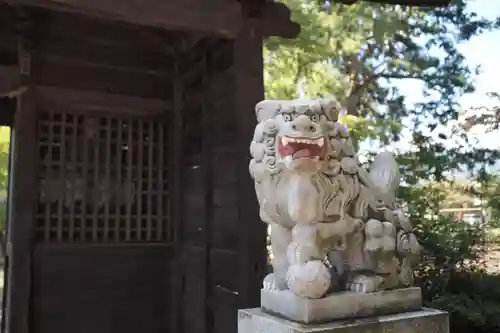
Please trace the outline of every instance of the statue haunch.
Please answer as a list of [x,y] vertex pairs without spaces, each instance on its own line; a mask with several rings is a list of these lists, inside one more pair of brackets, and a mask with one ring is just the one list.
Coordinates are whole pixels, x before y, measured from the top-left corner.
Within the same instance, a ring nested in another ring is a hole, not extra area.
[[254,180],[262,220],[271,225],[271,240],[274,272],[264,279],[264,289],[289,289],[298,296],[308,298],[320,298],[331,292],[346,290],[365,293],[411,285],[413,281],[412,268],[420,248],[407,218],[396,202],[395,193],[399,184],[399,171],[393,155],[388,152],[379,153],[368,172],[361,168],[346,128],[337,122],[340,109],[334,100],[309,100],[275,101],[268,100],[257,103],[256,112],[258,122],[250,149],[251,153],[250,172]]

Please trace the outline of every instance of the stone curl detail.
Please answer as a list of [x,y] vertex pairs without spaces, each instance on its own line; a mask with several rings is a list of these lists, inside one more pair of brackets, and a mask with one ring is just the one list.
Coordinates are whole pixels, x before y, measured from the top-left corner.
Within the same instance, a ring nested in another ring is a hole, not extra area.
[[263,179],[267,175],[272,175],[279,172],[276,161],[276,143],[277,127],[273,119],[269,119],[258,124],[254,132],[254,136],[250,148],[252,158],[250,167],[250,171],[253,178],[258,182]]

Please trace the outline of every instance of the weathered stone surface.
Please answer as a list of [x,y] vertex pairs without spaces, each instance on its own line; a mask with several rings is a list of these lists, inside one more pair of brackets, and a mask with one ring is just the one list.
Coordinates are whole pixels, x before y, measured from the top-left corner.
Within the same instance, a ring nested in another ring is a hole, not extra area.
[[[267,100],[259,102],[255,107],[257,122],[250,148],[252,158],[249,165],[249,171],[255,182],[256,195],[259,203],[261,220],[270,224],[273,272],[264,279],[263,288],[270,291],[287,289],[301,298],[323,298],[333,291],[345,291],[369,293],[413,285],[413,268],[418,261],[421,248],[414,234],[410,220],[396,197],[401,175],[394,155],[388,151],[379,152],[367,170],[360,162],[348,130],[338,119],[343,109],[334,99],[318,100]],[[324,263],[326,253],[329,264]]]
[[387,291],[382,291],[371,293],[363,293],[347,292],[335,293],[322,299],[309,299],[298,296],[289,290],[275,291],[261,290],[261,308],[266,312],[291,320],[302,323],[314,323],[329,322],[340,319],[348,319],[381,315],[420,310],[422,307],[421,292],[420,288],[414,287],[409,288]]
[[449,333],[449,318],[446,312],[430,309],[423,309],[419,311],[402,313],[361,319],[336,321],[324,324],[312,324],[306,325],[286,320],[263,312],[260,308],[254,309],[240,310],[238,316],[238,333]]

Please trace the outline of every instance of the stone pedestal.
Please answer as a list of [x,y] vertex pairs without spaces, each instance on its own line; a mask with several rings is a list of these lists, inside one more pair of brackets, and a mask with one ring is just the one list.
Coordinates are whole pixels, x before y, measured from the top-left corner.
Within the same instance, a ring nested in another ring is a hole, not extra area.
[[362,319],[340,320],[322,324],[303,324],[280,318],[276,316],[265,313],[260,308],[252,309],[240,310],[238,314],[238,333],[449,333],[449,319],[447,313],[437,310],[425,308],[421,310],[390,315],[370,317]]
[[417,287],[408,288],[368,293],[344,292],[335,293],[320,299],[312,299],[302,298],[294,294],[289,290],[284,290],[280,291],[276,290],[271,291],[261,290],[261,308],[266,312],[292,321],[306,324],[330,322],[341,319],[348,319],[415,311],[422,309],[421,289]]

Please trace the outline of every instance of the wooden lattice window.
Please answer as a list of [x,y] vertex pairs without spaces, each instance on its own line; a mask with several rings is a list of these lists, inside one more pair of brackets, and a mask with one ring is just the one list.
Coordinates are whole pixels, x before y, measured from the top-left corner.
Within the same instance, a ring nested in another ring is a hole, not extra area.
[[173,237],[172,223],[169,218],[168,182],[169,178],[168,145],[168,122],[157,117],[144,118],[130,117],[91,116],[76,112],[65,112],[45,111],[40,113],[39,122],[39,199],[37,213],[37,240],[48,242],[171,242]]

